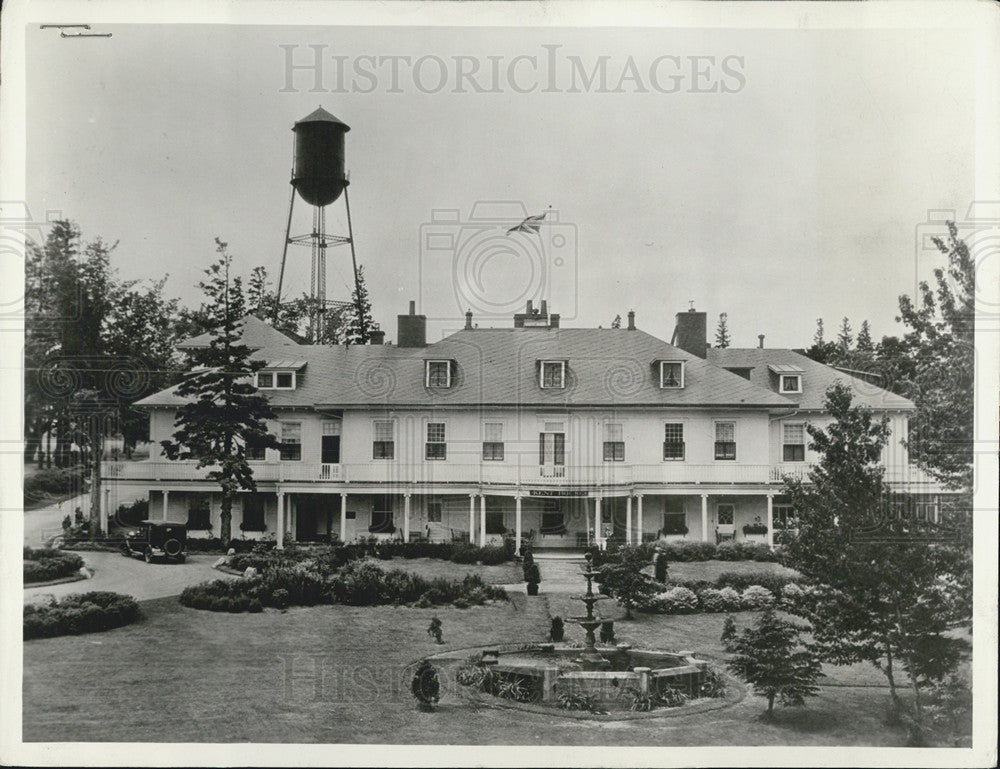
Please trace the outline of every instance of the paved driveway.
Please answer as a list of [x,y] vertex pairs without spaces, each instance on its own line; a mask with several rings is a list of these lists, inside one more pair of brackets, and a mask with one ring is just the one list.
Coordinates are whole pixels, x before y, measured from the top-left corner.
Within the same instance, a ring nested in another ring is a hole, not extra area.
[[24,544],[33,547],[37,548],[42,546],[46,535],[51,536],[62,532],[62,520],[67,514],[73,520],[75,507],[81,507],[85,515],[89,515],[89,492],[51,506],[24,512]]
[[130,595],[139,600],[167,597],[180,594],[185,587],[205,581],[229,576],[210,567],[220,556],[203,554],[189,555],[184,565],[166,562],[149,564],[135,558],[127,558],[118,553],[96,552],[79,552],[88,567],[93,570],[94,576],[90,579],[50,586],[25,588],[24,592],[25,602],[39,600],[41,596],[53,595],[57,597],[97,590],[117,592]]

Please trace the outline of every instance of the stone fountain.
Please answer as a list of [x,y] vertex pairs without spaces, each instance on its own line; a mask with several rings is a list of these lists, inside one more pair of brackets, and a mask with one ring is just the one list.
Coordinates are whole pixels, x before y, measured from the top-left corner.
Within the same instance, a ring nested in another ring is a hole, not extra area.
[[579,600],[586,604],[587,612],[586,617],[577,617],[571,618],[584,629],[586,634],[585,648],[581,654],[573,660],[585,670],[598,670],[609,667],[609,661],[596,650],[596,642],[595,631],[601,624],[602,618],[595,615],[593,608],[597,601],[606,599],[607,596],[593,594],[592,584],[593,578],[599,574],[592,566],[593,555],[589,551],[585,556],[586,560],[586,566],[583,575],[587,581],[587,590],[584,596],[573,596],[573,600]]

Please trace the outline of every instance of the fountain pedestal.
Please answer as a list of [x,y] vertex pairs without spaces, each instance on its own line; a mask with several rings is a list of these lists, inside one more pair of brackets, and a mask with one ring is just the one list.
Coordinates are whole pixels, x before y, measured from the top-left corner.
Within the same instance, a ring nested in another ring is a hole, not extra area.
[[598,670],[609,666],[610,662],[597,651],[596,644],[595,630],[601,625],[602,619],[594,614],[593,607],[597,601],[605,599],[607,596],[599,596],[594,594],[592,588],[592,579],[599,574],[592,569],[592,554],[587,552],[586,557],[587,565],[583,575],[587,580],[587,593],[583,596],[574,596],[573,599],[583,601],[588,609],[585,617],[573,618],[575,622],[583,628],[586,634],[585,647],[582,653],[573,660],[586,670]]

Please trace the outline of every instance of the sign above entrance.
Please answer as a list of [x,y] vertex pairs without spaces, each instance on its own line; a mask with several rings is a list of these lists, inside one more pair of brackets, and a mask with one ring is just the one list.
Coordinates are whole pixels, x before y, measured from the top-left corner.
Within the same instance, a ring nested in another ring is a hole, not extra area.
[[588,497],[590,493],[586,491],[567,489],[528,489],[528,495],[534,497]]

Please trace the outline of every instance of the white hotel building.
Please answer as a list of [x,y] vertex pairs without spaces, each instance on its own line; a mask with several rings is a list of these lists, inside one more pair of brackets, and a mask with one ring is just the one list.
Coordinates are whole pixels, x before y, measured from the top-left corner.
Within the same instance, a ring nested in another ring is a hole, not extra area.
[[[426,344],[424,315],[400,314],[396,344],[345,346],[300,345],[252,316],[243,321],[243,340],[266,365],[255,377],[279,418],[271,425],[283,448],[259,452],[253,462],[257,493],[241,493],[233,511],[233,537],[307,541],[375,536],[489,542],[508,532],[539,547],[574,548],[615,536],[631,543],[658,538],[710,541],[754,539],[770,543],[792,513],[781,497],[783,474],[804,474],[817,458],[809,450],[805,424],[824,425],[824,393],[836,379],[850,384],[856,401],[890,417],[891,438],[882,455],[892,489],[914,495],[933,517],[943,489],[909,463],[904,443],[913,402],[787,349],[715,349],[707,346],[705,312],[680,312],[671,344],[636,328],[632,312],[624,329],[560,329],[558,316],[530,303],[509,328],[474,328],[470,312],[464,329],[434,343]],[[218,536],[220,493],[193,461],[169,461],[159,453],[159,441],[172,437],[179,398],[172,387],[138,402],[149,410],[152,457],[147,461],[105,463],[104,479],[115,496],[149,496],[151,518],[188,521],[190,536]],[[183,350],[206,345],[207,335],[180,344]]]

